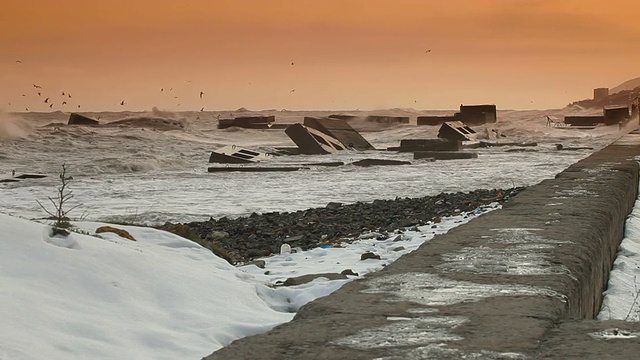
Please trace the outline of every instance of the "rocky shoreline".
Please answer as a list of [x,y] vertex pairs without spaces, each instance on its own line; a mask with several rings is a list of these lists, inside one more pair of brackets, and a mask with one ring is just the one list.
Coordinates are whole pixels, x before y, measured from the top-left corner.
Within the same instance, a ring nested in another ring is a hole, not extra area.
[[503,203],[523,189],[522,187],[509,189],[477,190],[466,193],[442,193],[438,195],[415,198],[397,198],[393,200],[378,200],[368,203],[359,202],[354,204],[329,203],[326,207],[309,209],[293,212],[254,214],[247,217],[211,219],[207,221],[183,224],[204,241],[223,251],[228,261],[232,263],[244,263],[259,257],[265,257],[279,252],[282,244],[288,244],[293,248],[307,249],[322,246],[337,246],[341,243],[354,241],[362,234],[374,232],[387,239],[387,233],[429,224],[436,227],[441,217],[450,216],[476,210],[480,207],[494,202]]

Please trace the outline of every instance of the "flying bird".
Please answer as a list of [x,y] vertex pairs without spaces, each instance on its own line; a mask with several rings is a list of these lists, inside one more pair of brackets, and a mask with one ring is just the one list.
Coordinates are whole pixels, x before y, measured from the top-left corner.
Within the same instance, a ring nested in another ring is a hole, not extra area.
[[27,95],[23,94],[21,95],[24,97]]
[[21,60],[17,60],[14,62],[18,63],[22,63],[22,61]]
[[37,96],[41,96],[41,92],[36,93],[39,95]]
[[49,107],[52,108],[53,106],[53,104],[50,104]]
[[290,90],[290,94],[291,93],[295,92],[295,89],[291,89],[293,90]]
[[78,108],[82,107],[80,106],[82,105],[77,105]]
[[33,84],[33,87],[36,88],[40,88],[42,87],[36,84]]
[[204,111],[204,107],[203,106],[200,110],[202,113]]
[[291,62],[291,66],[294,66],[294,62]]
[[67,103],[68,102],[64,101],[63,100],[62,105],[67,105]]
[[24,109],[27,111],[29,111],[29,108],[27,107]]
[[430,53],[431,51],[431,49],[429,49],[424,52],[426,53]]
[[71,94],[67,94],[69,99],[70,97],[71,99]]
[[202,100],[204,93],[202,90],[199,95]]
[[122,107],[125,103],[125,102],[123,99],[120,104]]
[[65,96],[65,92],[62,92],[62,96]]
[[164,88],[161,88],[161,92],[165,91],[164,90]]
[[44,101],[44,103],[48,103],[49,102],[49,98],[46,98]]

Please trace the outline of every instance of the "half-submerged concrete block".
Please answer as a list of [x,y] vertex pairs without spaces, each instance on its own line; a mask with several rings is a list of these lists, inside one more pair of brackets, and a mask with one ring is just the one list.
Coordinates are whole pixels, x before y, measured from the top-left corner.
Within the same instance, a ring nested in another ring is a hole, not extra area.
[[604,123],[607,125],[613,125],[623,123],[630,119],[629,107],[625,105],[616,105],[614,106],[605,106],[603,110],[604,114]]
[[366,121],[379,123],[386,124],[409,124],[410,120],[410,116],[395,116],[375,115],[371,115],[366,117]]
[[428,158],[439,160],[445,160],[466,159],[477,158],[479,154],[471,152],[455,152],[433,151],[418,151],[414,153],[414,159],[430,159]]
[[231,145],[224,147],[212,152],[210,156],[209,163],[243,164],[248,163],[252,163],[271,158],[271,155]]
[[477,133],[471,128],[460,121],[453,122],[447,122],[442,125],[438,132],[438,138],[447,139],[453,141],[471,141],[477,139]]
[[294,124],[286,128],[285,132],[294,142],[299,147],[299,154],[315,155],[328,154],[341,150],[345,150],[345,146],[337,139],[330,136],[316,129],[299,124]]
[[383,159],[364,159],[357,161],[353,162],[352,165],[357,166],[363,167],[376,166],[403,165],[409,165],[412,163],[408,161],[397,160]]
[[455,121],[460,120],[455,116],[418,116],[416,122],[417,126],[435,126],[444,124],[446,122]]
[[407,152],[422,151],[458,151],[462,149],[462,144],[460,140],[453,140],[437,138],[438,139],[401,139],[399,147],[391,147],[386,149],[389,151]]
[[454,115],[461,121],[468,125],[480,125],[488,123],[497,123],[497,110],[496,105],[460,105],[460,112]]
[[268,129],[275,120],[275,116],[253,116],[237,117],[233,119],[222,119],[218,120],[218,129],[224,129],[230,127],[238,127],[254,129]]
[[564,116],[564,123],[571,126],[592,127],[598,124],[604,124],[605,120],[603,115],[590,115],[588,116]]
[[344,120],[336,119],[305,117],[304,120],[304,125],[309,128],[310,127],[330,136],[338,140],[344,147],[362,151],[367,150],[374,150],[375,148]]
[[87,125],[94,126],[99,125],[99,121],[77,113],[71,113],[69,117],[68,124],[69,125]]
[[357,117],[356,115],[346,114],[332,114],[328,116],[328,118],[333,119],[345,120],[345,121],[353,119]]

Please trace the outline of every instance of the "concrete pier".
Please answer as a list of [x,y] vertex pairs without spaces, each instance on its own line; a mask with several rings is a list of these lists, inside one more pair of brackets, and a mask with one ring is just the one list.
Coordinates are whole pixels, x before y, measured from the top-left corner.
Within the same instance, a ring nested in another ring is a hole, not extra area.
[[521,192],[502,209],[486,214],[435,238],[378,272],[347,284],[329,296],[315,300],[301,308],[293,321],[279,326],[267,333],[238,340],[214,353],[205,359],[398,359],[569,359],[636,358],[640,352],[640,324],[616,321],[598,322],[593,320],[600,308],[602,296],[618,246],[623,237],[625,220],[638,196],[640,134],[629,134],[557,175]]

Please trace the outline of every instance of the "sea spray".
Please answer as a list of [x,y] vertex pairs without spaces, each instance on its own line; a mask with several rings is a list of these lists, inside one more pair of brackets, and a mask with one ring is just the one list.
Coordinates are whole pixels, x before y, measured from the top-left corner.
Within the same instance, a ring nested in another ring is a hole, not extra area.
[[32,126],[27,122],[14,115],[13,115],[0,111],[0,141],[6,141],[19,139],[27,137],[32,131]]

